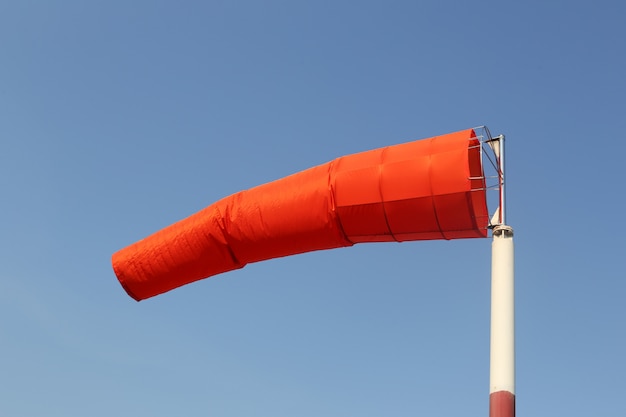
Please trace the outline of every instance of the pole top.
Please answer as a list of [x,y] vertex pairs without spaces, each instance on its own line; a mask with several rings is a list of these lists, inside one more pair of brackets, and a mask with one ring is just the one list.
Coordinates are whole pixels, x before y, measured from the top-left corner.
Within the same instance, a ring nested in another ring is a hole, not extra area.
[[493,238],[512,238],[514,234],[513,228],[510,226],[501,224],[494,226],[492,233]]

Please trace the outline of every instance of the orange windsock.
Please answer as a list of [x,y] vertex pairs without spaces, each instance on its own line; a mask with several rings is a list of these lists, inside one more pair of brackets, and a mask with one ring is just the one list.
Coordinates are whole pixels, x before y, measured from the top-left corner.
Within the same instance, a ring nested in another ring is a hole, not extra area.
[[488,216],[480,144],[473,130],[464,131],[345,156],[272,182],[233,194],[174,224],[115,253],[112,258],[113,268],[121,284],[131,297],[139,301],[207,277],[243,267],[249,263],[311,251],[349,246],[354,243],[487,237]]

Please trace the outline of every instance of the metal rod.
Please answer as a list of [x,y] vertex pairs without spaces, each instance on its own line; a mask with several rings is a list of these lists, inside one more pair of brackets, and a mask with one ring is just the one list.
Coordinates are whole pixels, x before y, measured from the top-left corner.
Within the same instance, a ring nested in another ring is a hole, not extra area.
[[505,205],[505,175],[504,177],[505,169],[505,135],[498,135],[499,145],[499,155],[498,162],[499,166],[500,184],[500,197],[499,195],[500,216],[499,223],[505,226],[506,222],[505,212],[506,214]]

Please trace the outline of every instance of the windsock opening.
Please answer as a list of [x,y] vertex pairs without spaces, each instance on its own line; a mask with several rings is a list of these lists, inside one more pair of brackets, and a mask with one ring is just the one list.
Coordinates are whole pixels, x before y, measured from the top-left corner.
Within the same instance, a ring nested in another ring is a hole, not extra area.
[[115,253],[112,258],[114,272],[127,293],[137,301],[149,298],[195,281],[243,267],[249,263],[306,252],[350,246],[356,243],[471,238],[486,237],[489,220],[480,142],[472,128],[468,130],[349,155],[277,180],[225,197],[200,211],[149,236]]

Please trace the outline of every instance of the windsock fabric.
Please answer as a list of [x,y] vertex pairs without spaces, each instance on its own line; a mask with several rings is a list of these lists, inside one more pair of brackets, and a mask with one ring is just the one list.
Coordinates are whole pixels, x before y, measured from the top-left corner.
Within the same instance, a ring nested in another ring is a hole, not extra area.
[[450,134],[345,156],[272,182],[233,194],[174,224],[115,253],[112,258],[113,269],[121,284],[131,297],[139,301],[204,278],[243,267],[249,263],[311,251],[349,246],[355,243],[470,238],[486,237],[488,221],[485,186],[479,142],[472,129]]

